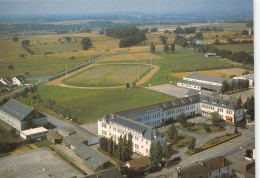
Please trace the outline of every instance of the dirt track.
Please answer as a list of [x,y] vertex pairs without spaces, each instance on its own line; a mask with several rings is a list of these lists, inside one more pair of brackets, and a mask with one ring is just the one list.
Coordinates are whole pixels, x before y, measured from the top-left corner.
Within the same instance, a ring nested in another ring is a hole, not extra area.
[[[124,88],[125,86],[126,85],[121,86],[107,87],[84,87],[74,86],[62,84],[62,82],[61,81],[80,72],[88,69],[95,66],[102,65],[106,65],[111,64],[109,63],[103,64],[99,63],[95,63],[88,66],[86,66],[80,69],[70,73],[69,74],[56,79],[45,84],[45,85],[54,86],[60,86],[70,88],[87,89],[109,89]],[[153,69],[146,75],[140,80],[136,83],[139,86],[149,80],[160,68],[159,66],[153,65]],[[138,64],[150,66],[150,64],[136,63],[129,63],[130,64]],[[112,64],[129,64],[127,63],[111,63]]]

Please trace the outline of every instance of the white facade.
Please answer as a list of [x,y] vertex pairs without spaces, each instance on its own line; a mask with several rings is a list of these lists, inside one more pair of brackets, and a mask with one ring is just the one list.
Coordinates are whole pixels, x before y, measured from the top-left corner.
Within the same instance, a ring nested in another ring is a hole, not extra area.
[[5,122],[9,125],[16,129],[17,130],[21,131],[23,127],[21,126],[24,125],[21,121],[4,112],[0,110],[0,120],[4,121]]
[[13,80],[13,84],[19,86],[21,86],[26,82],[22,81],[21,81],[15,77],[11,80]]
[[21,131],[20,134],[21,137],[25,139],[34,139],[39,138],[45,136],[48,132],[48,130],[43,127],[37,127],[39,128],[30,129]]
[[218,86],[222,86],[222,83],[215,82],[211,81],[202,80],[189,78],[187,77],[183,77],[183,80],[192,81],[193,82],[202,83],[210,85]]
[[249,74],[240,76],[236,77],[233,77],[233,79],[248,80],[249,80],[249,86],[254,86],[254,74]]
[[201,86],[191,84],[181,83],[183,82],[179,82],[178,81],[177,86],[193,89],[198,90],[202,90],[201,87]]
[[[149,156],[151,143],[153,143],[155,146],[158,140],[161,144],[164,149],[164,146],[166,138],[161,135],[155,138],[152,139],[154,140],[144,138],[142,133],[128,127],[123,126],[112,122],[107,123],[106,120],[107,119],[101,118],[103,119],[98,120],[98,134],[99,136],[103,136],[107,138],[111,138],[118,143],[118,138],[119,140],[120,135],[122,135],[122,137],[127,134],[131,133],[133,137],[132,141],[133,143],[133,151],[142,155],[147,156]],[[136,121],[131,121],[134,122]]]

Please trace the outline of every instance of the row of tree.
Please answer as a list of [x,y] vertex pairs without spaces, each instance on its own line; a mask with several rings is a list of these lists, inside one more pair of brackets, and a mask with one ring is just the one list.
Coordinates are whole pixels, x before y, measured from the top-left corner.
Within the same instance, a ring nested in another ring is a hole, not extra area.
[[26,51],[32,55],[34,55],[34,53],[28,46],[30,45],[30,41],[28,40],[23,40],[21,44],[22,46]]
[[132,153],[133,155],[133,150],[132,146],[133,146],[131,133],[127,135],[129,136],[123,135],[125,136],[120,135],[119,139],[118,140],[118,144],[111,138],[101,137],[100,140],[100,148],[108,153],[109,155],[114,156],[120,160],[121,161],[125,162],[131,159]]
[[252,120],[256,119],[255,118],[255,100],[253,94],[252,96],[247,98],[246,102],[244,104],[244,108],[247,109],[247,114],[250,115]]
[[232,80],[232,82],[227,82],[227,80],[223,81],[221,88],[221,92],[222,94],[234,91],[235,90],[248,89],[249,87],[249,82],[248,78],[247,80],[243,80],[237,79],[239,80]]
[[196,27],[185,27],[183,30],[183,28],[179,26],[175,29],[177,30],[174,30],[174,33],[177,34],[194,34],[196,31]]

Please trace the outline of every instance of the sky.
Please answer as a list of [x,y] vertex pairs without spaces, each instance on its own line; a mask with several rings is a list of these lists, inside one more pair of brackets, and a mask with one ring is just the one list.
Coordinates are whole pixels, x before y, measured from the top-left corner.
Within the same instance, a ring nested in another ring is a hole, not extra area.
[[253,0],[0,0],[0,14],[2,15],[39,14],[80,14],[103,13],[121,13],[134,12],[157,13],[189,13],[205,12],[211,14],[233,13],[234,14],[244,13],[249,14],[253,14]]

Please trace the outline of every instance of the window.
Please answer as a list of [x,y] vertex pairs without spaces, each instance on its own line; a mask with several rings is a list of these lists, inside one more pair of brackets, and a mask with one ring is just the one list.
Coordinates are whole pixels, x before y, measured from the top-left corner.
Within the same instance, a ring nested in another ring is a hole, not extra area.
[[146,153],[148,154],[148,149],[146,149]]
[[104,123],[102,123],[102,127],[106,128],[106,124]]
[[146,141],[147,146],[148,145],[148,141]]

